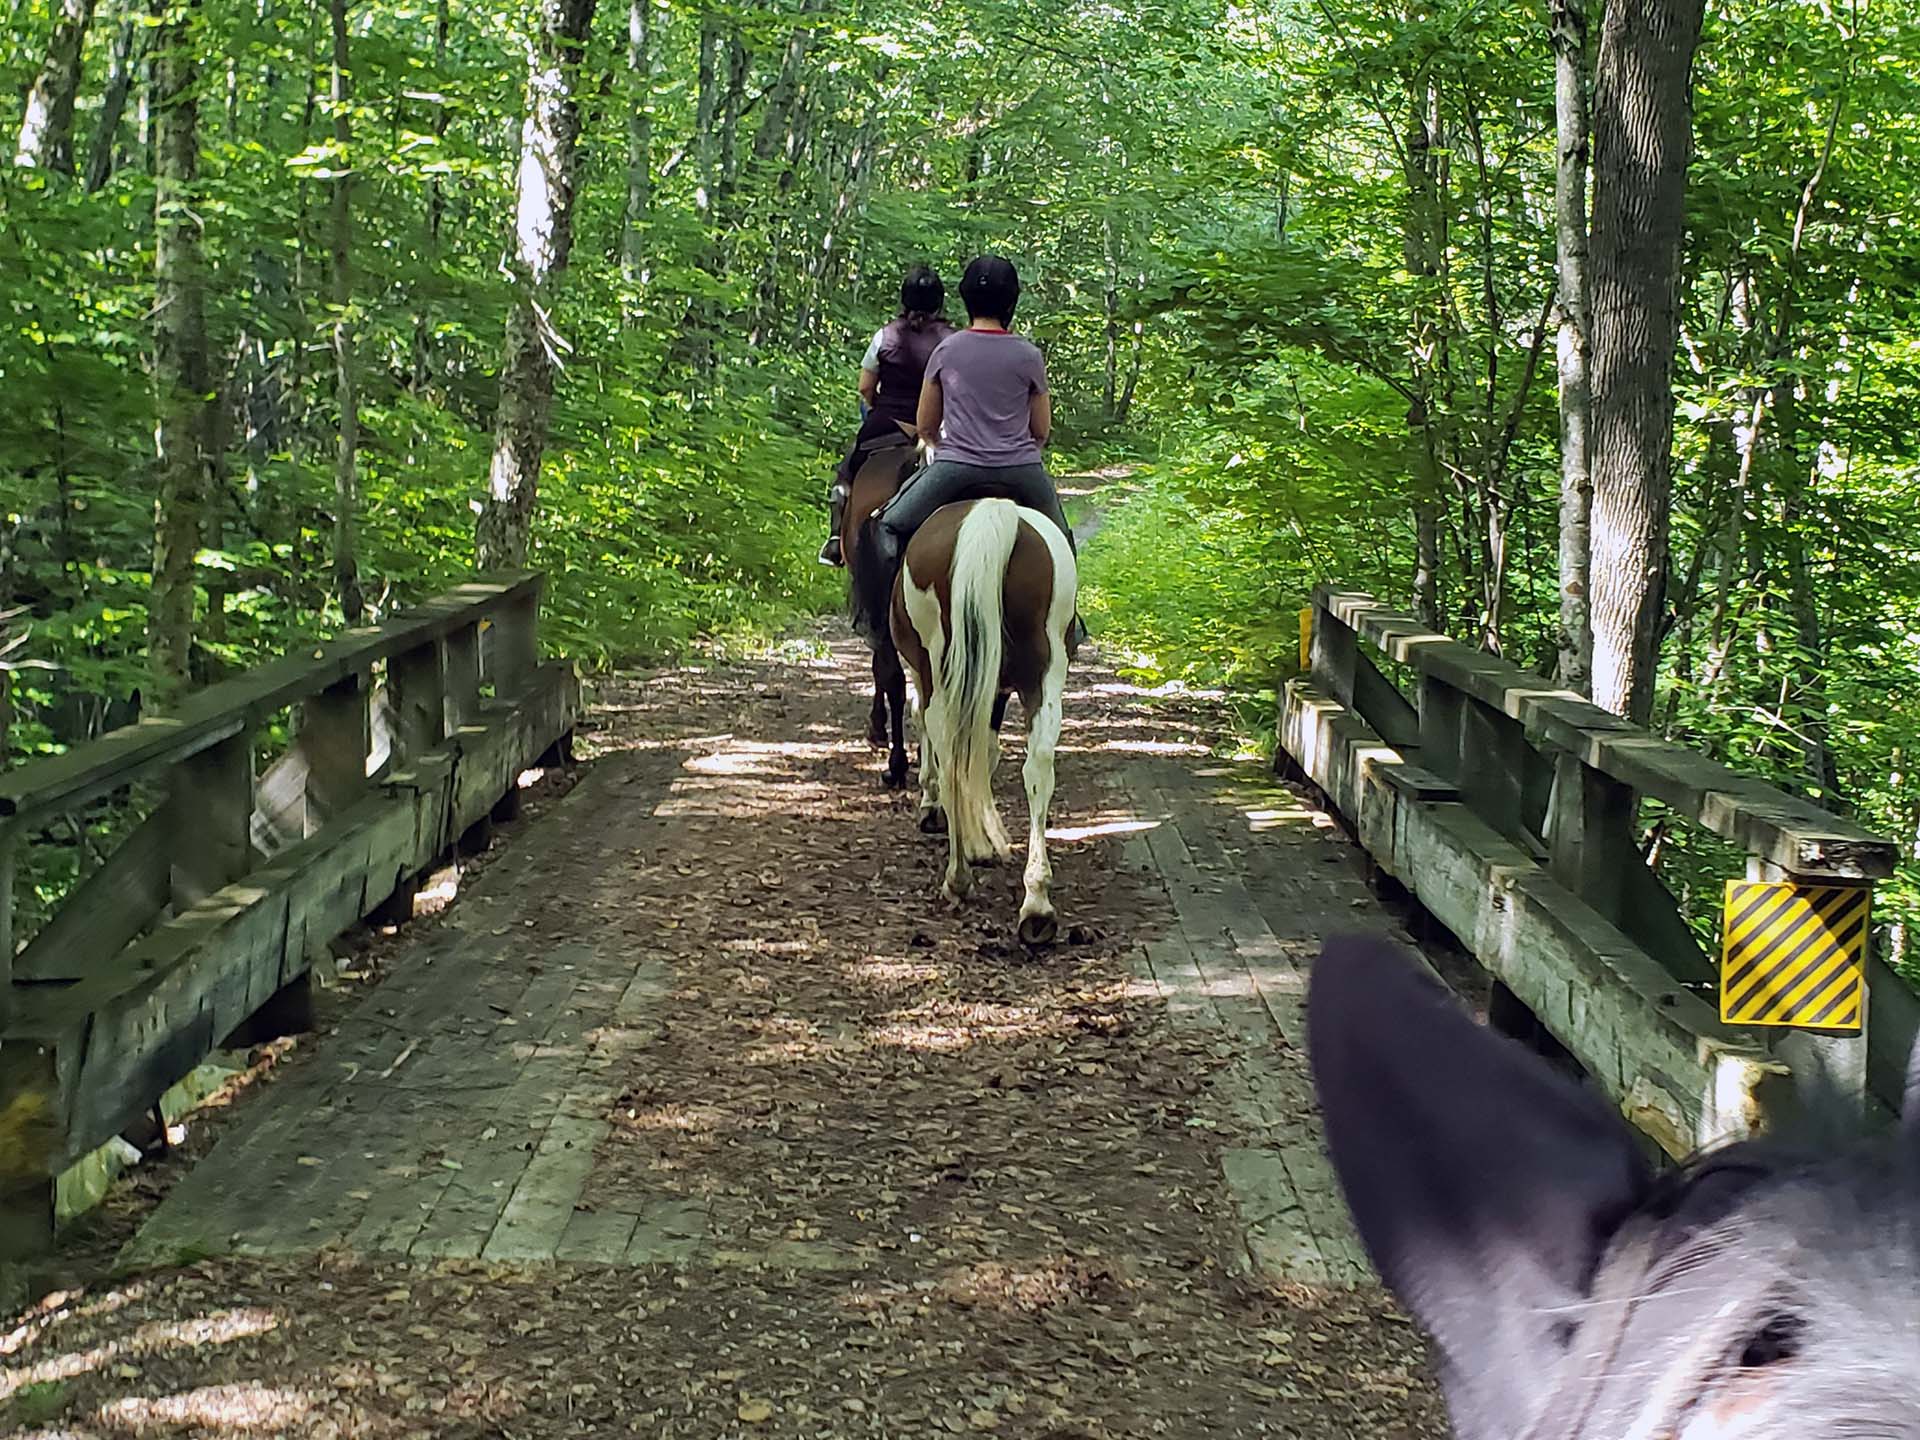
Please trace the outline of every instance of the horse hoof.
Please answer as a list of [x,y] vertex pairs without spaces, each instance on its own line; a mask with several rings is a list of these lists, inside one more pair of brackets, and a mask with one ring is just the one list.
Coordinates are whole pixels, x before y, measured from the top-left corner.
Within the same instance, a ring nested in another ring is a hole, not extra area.
[[1048,946],[1054,942],[1058,933],[1058,918],[1050,913],[1038,913],[1021,917],[1018,928],[1018,937],[1023,944],[1032,947]]
[[919,828],[922,833],[930,835],[944,835],[947,830],[947,823],[943,810],[931,809],[924,812],[919,819]]
[[885,773],[883,782],[886,789],[891,790],[900,790],[905,788],[908,780],[907,769],[904,763],[897,766],[890,764]]

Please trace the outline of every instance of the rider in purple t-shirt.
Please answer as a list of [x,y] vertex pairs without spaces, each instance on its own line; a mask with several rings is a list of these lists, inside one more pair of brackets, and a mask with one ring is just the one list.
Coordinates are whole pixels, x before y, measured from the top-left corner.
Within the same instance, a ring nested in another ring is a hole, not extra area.
[[[959,287],[971,321],[969,328],[944,338],[928,360],[917,416],[919,433],[934,443],[933,462],[913,477],[879,513],[881,547],[889,564],[896,564],[913,532],[940,506],[959,500],[999,495],[1048,516],[1072,545],[1073,533],[1041,457],[1053,421],[1043,355],[1033,343],[1008,331],[1021,289],[1013,264],[999,256],[981,256],[969,264]],[[1077,616],[1069,633],[1069,647],[1076,647],[1085,632]]]

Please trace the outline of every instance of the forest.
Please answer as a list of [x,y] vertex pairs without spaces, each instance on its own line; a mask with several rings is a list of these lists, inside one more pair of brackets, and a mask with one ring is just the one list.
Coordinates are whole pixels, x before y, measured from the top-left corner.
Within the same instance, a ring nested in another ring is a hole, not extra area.
[[[815,564],[830,473],[855,424],[858,356],[915,261],[947,275],[988,249],[1014,258],[1027,285],[1017,321],[1045,350],[1056,398],[1055,472],[1108,474],[1083,604],[1096,638],[1141,675],[1235,688],[1253,716],[1291,660],[1296,609],[1326,579],[1368,588],[1694,747],[1898,838],[1908,861],[1878,892],[1883,953],[1912,969],[1920,896],[1920,234],[1920,16],[1908,0],[1412,0],[1390,7],[1331,0],[759,0],[21,0],[0,36],[0,379],[0,758],[10,764],[77,743],[301,641],[381,616],[481,567],[530,565],[550,575],[544,638],[587,670],[757,642],[841,603],[839,574]],[[1685,871],[1684,840],[1648,816],[1648,860]],[[52,894],[89,853],[76,833],[66,874],[42,865],[29,882]]]

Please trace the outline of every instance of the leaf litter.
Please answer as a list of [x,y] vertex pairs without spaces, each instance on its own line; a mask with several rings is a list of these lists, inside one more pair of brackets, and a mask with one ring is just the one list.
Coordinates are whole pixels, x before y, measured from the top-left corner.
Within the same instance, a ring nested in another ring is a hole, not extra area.
[[[680,1217],[662,1227],[673,1261],[629,1267],[410,1261],[327,1252],[310,1260],[219,1258],[149,1276],[97,1281],[47,1299],[0,1334],[0,1423],[46,1437],[127,1435],[832,1437],[994,1435],[1052,1440],[1122,1436],[1440,1437],[1448,1433],[1418,1335],[1377,1289],[1324,1290],[1253,1274],[1216,1157],[1236,1128],[1210,1091],[1237,1047],[1172,1023],[1138,956],[1171,919],[1164,891],[1105,820],[1124,810],[1123,751],[1104,739],[1218,734],[1222,715],[1208,701],[1075,686],[1052,823],[1089,833],[1051,846],[1066,943],[1032,954],[1011,940],[1019,864],[986,872],[970,906],[953,914],[933,898],[944,846],[913,831],[913,799],[879,789],[880,758],[856,738],[864,713],[863,654],[834,642],[827,661],[789,658],[617,679],[602,687],[581,748],[607,778],[585,807],[570,801],[548,880],[520,915],[542,943],[618,936],[664,977],[641,1018],[593,1037],[609,1127],[575,1207],[585,1215]],[[652,843],[611,853],[594,845],[595,807],[628,805],[633,776],[677,776],[651,821]],[[1025,832],[1016,705],[999,779],[1010,830]]]

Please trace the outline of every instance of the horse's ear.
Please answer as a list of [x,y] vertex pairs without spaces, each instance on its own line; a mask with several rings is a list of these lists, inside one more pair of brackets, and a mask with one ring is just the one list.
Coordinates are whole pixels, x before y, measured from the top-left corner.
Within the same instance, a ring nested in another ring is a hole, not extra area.
[[920,433],[916,424],[896,419],[896,424],[909,440],[918,441],[920,437]]
[[1310,1057],[1333,1163],[1365,1244],[1382,1277],[1437,1340],[1446,1359],[1447,1385],[1462,1435],[1522,1433],[1560,1353],[1606,1239],[1646,1194],[1652,1179],[1629,1130],[1607,1104],[1516,1044],[1482,1028],[1415,962],[1380,940],[1351,937],[1330,941],[1315,967],[1309,1000]]
[[1904,1088],[1900,1127],[1902,1133],[1908,1141],[1920,1147],[1920,1035],[1916,1035],[1909,1057]]

